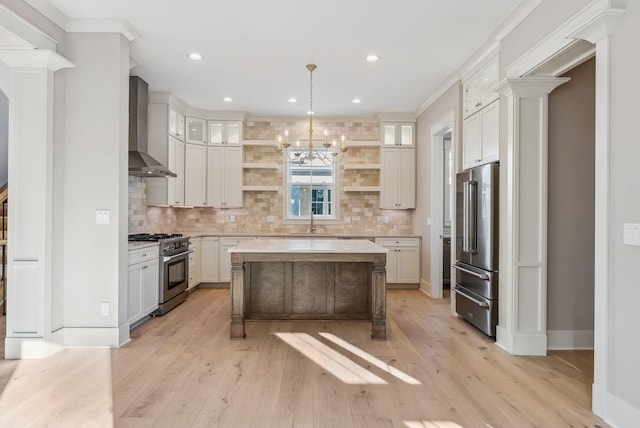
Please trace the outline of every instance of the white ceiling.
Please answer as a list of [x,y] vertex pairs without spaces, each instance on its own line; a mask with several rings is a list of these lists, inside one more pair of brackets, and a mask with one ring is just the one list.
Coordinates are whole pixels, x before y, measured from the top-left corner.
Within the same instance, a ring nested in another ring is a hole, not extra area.
[[[314,74],[314,108],[316,115],[360,117],[382,112],[414,112],[491,37],[493,32],[521,0],[315,0],[229,0],[225,1],[197,0],[168,1],[148,0],[26,0],[65,28],[72,21],[88,19],[126,19],[138,33],[131,45],[131,55],[138,64],[131,72],[147,80],[151,90],[171,92],[193,107],[209,110],[242,111],[255,116],[297,116],[306,114],[309,104],[309,73],[304,66],[310,62],[319,65]],[[192,50],[201,53],[205,58],[197,63],[187,58]],[[364,58],[373,52],[381,57],[377,63],[367,63]],[[363,99],[360,105],[351,103],[354,96]],[[297,97],[297,105],[286,102],[289,97]],[[223,102],[225,95],[234,99],[231,103]]]

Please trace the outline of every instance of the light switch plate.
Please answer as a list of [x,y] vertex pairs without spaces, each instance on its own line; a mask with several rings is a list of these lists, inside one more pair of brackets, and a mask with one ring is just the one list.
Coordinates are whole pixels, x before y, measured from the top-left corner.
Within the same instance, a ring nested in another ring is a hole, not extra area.
[[624,223],[623,228],[623,243],[626,245],[636,246],[640,246],[640,224],[628,223]]
[[96,224],[110,224],[110,210],[97,210],[96,213]]

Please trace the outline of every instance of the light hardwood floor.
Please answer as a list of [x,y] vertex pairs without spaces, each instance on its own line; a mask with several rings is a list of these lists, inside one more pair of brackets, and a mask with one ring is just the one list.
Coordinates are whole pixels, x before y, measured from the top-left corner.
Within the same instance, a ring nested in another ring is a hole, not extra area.
[[[186,302],[165,316],[153,319],[132,331],[132,342],[119,349],[111,350],[111,367],[88,355],[73,355],[73,349],[56,354],[58,367],[74,367],[70,374],[61,369],[48,369],[60,373],[66,399],[75,395],[83,398],[91,413],[78,408],[73,420],[79,420],[77,413],[100,414],[102,418],[86,416],[89,426],[144,427],[525,427],[605,427],[604,422],[590,412],[593,355],[590,351],[553,352],[547,357],[515,357],[503,351],[491,340],[460,319],[450,315],[448,300],[433,301],[417,290],[391,290],[387,292],[388,341],[370,340],[370,321],[313,321],[248,322],[246,340],[229,340],[229,290],[203,289],[194,291]],[[338,359],[332,355],[340,354],[383,380],[384,384],[347,384],[275,335],[284,332],[308,333],[303,339],[314,345],[310,355],[327,365]],[[63,424],[64,416],[74,415],[69,403],[54,411],[53,424],[38,425],[35,410],[38,400],[49,396],[40,394],[30,397],[22,386],[22,400],[35,402],[36,406],[24,406],[22,420],[14,410],[11,416],[23,426],[82,426]],[[91,402],[85,383],[68,381],[71,374],[87,377],[87,370],[102,380],[105,371],[111,374],[113,394],[113,415],[103,415],[105,406],[111,406],[110,399],[102,394]],[[12,381],[19,369],[17,362],[0,361],[0,387],[6,386],[0,401],[0,426],[15,426],[2,423],[4,411],[11,411]],[[419,381],[418,385],[409,383],[378,367],[373,359],[337,345],[319,333],[330,333],[354,345],[379,360]]]

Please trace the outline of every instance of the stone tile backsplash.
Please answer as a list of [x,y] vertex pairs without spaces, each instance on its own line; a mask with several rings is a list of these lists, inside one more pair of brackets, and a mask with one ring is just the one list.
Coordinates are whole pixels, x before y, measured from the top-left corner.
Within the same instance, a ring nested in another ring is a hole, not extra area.
[[[308,231],[309,223],[284,220],[283,169],[282,165],[277,169],[244,169],[244,185],[263,186],[278,186],[278,191],[243,191],[243,208],[233,209],[148,207],[146,203],[146,179],[129,176],[129,233],[158,232],[173,232],[237,234],[255,233],[259,234],[302,233]],[[380,170],[371,169],[361,170],[343,170],[341,164],[348,163],[379,164],[379,149],[375,147],[352,147],[345,153],[345,159],[341,162],[339,202],[339,217],[336,221],[317,222],[317,233],[382,235],[409,234],[413,233],[412,210],[379,210],[379,192],[345,192],[341,190],[346,186],[379,186]],[[283,122],[249,121],[245,124],[244,139],[273,140],[275,135],[289,129],[290,137],[303,140],[308,128],[308,122]],[[326,126],[332,130],[330,134],[345,134],[351,141],[376,141],[380,138],[378,122],[314,122],[314,130],[323,135]],[[244,149],[244,163],[279,163],[280,157],[272,147],[246,145]]]

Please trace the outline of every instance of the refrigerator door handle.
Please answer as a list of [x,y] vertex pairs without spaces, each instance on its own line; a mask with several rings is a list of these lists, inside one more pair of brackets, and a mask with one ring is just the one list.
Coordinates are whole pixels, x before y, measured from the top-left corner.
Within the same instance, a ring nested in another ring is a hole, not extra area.
[[469,274],[483,280],[489,280],[489,276],[485,274],[479,274],[470,270],[469,270],[457,265],[452,265],[453,268]]
[[477,181],[465,181],[463,184],[463,246],[462,251],[465,252],[473,253],[477,252],[476,222],[477,188]]
[[456,293],[461,295],[475,303],[479,306],[482,307],[486,307],[490,306],[486,303],[476,299],[461,291],[456,287],[452,290]]

